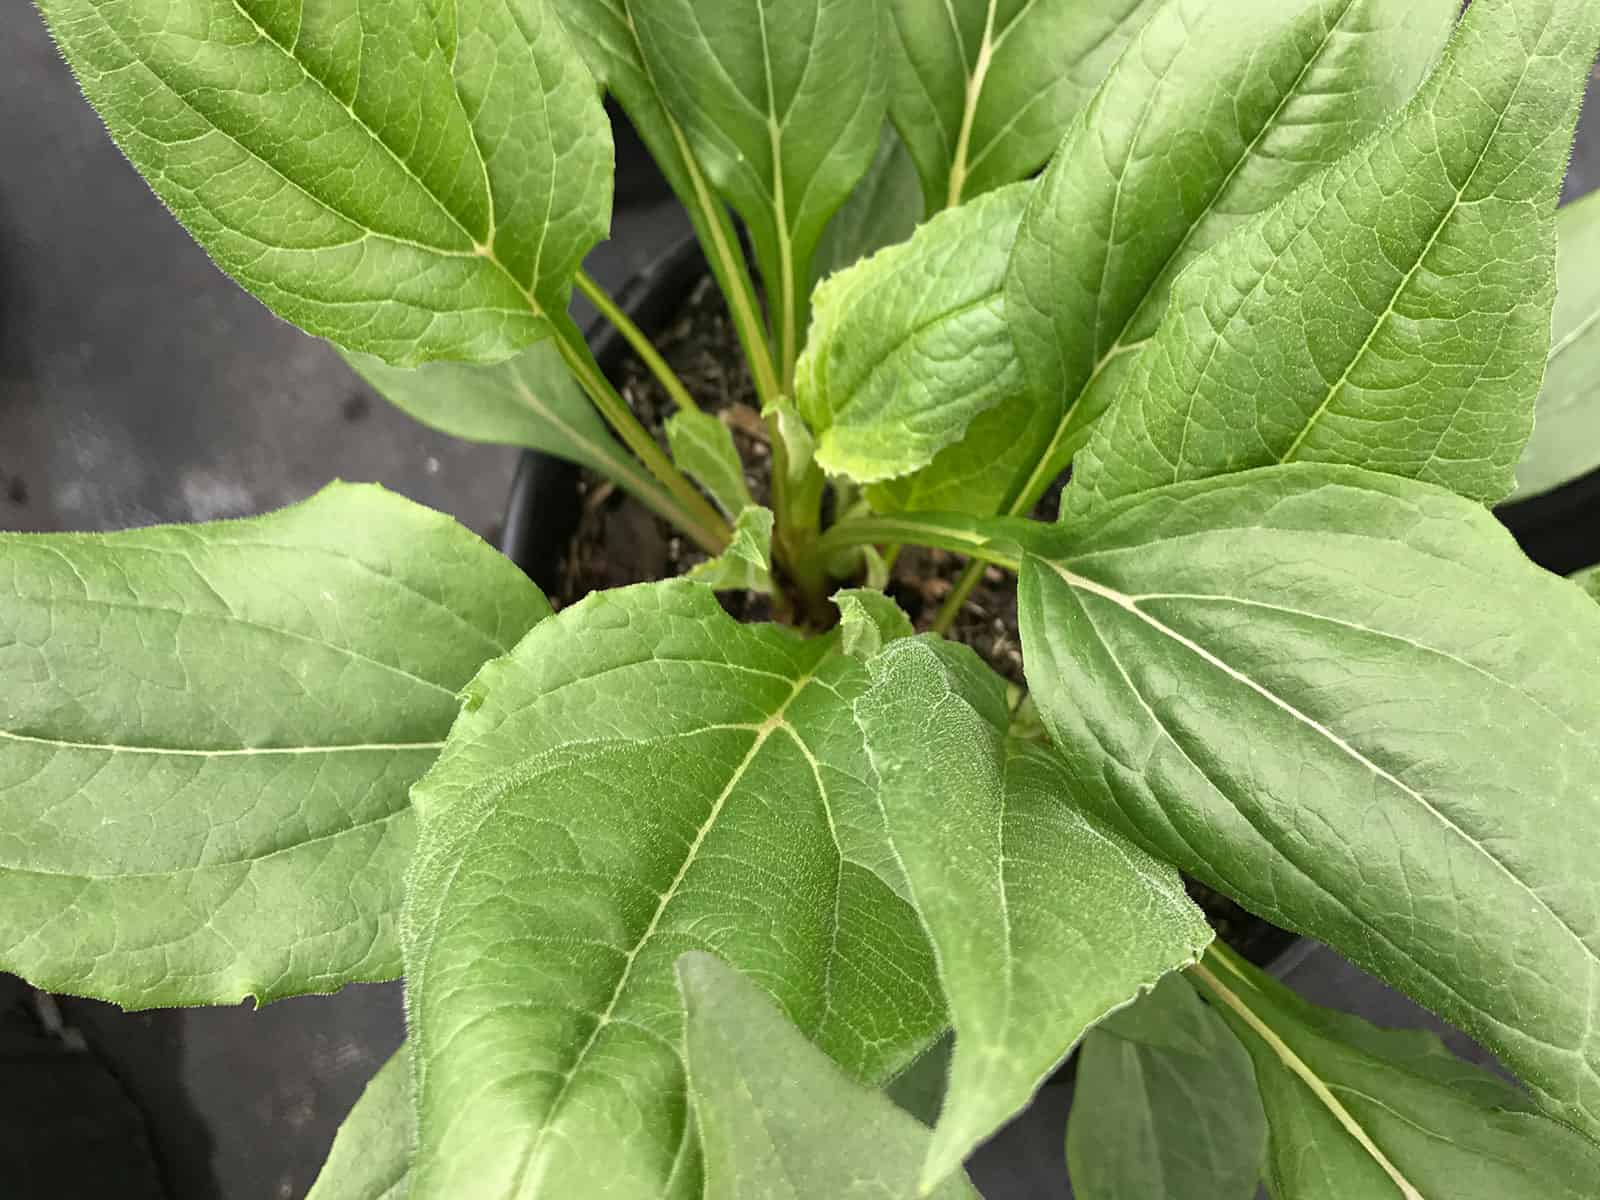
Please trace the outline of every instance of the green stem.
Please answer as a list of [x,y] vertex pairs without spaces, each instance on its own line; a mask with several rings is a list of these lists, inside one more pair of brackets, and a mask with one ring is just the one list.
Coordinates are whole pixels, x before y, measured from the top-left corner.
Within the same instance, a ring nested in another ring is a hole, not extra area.
[[822,535],[816,544],[818,553],[826,557],[837,551],[858,545],[908,542],[946,550],[996,565],[1013,572],[1019,571],[1023,551],[1020,542],[1004,537],[994,537],[961,527],[953,521],[921,518],[915,514],[903,516],[876,516],[856,518],[839,523]]
[[587,272],[580,269],[574,277],[578,288],[600,313],[622,336],[680,410],[692,412],[699,410],[697,404],[677,375],[660,355],[650,341],[631,319]]
[[948,633],[975,588],[988,564],[980,560],[975,560],[969,563],[950,592],[943,601],[931,626],[932,631],[942,636]]
[[726,521],[677,469],[654,439],[640,423],[598,366],[582,334],[568,315],[553,318],[557,347],[581,386],[619,437],[682,508],[683,513],[676,523],[703,549],[712,554],[719,554],[731,539],[731,530]]

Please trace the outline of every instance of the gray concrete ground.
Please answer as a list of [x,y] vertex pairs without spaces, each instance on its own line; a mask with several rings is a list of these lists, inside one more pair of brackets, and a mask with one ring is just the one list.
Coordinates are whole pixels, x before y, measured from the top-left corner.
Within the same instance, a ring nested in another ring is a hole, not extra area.
[[[375,398],[329,347],[276,320],[213,268],[122,159],[83,100],[29,7],[13,4],[0,17],[0,301],[0,529],[101,530],[160,521],[190,521],[257,513],[303,498],[332,478],[377,480],[492,537],[497,530],[516,457],[511,450],[460,443],[421,427]],[[349,987],[337,996],[289,1000],[269,1007],[125,1014],[95,1002],[63,1001],[63,1014],[144,1115],[165,1192],[173,1200],[292,1200],[305,1194],[342,1116],[403,1034],[398,985]],[[991,1199],[1066,1196],[1062,1157],[1066,1089],[1054,1089],[979,1156],[974,1176]],[[624,194],[612,241],[596,251],[590,270],[615,288],[687,227],[645,178]],[[1290,980],[1310,997],[1388,1024],[1439,1026],[1429,1015],[1320,948],[1295,968]],[[1580,195],[1600,181],[1600,117],[1583,126],[1567,192]],[[32,1078],[18,1060],[0,1058],[0,1094]],[[0,1189],[18,1196],[6,1141],[0,1140]],[[58,1187],[37,1195],[74,1196]]]

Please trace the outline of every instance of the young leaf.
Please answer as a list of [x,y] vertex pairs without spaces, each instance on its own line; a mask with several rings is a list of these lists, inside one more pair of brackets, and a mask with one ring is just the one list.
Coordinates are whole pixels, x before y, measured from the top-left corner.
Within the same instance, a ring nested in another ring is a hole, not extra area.
[[536,588],[510,563],[448,519],[373,487],[334,485],[303,503],[257,519],[137,530],[104,536],[0,534],[0,675],[9,682],[0,730],[0,794],[7,816],[0,838],[0,966],[46,988],[137,1007],[266,1000],[399,975],[398,920],[402,877],[414,836],[406,792],[437,755],[458,709],[457,693],[484,661],[503,653],[550,610]]
[[1067,1158],[1074,1196],[1081,1200],[1166,1200],[1183,1194],[1212,1200],[1254,1200],[1266,1147],[1267,1129],[1249,1056],[1186,982],[1168,976],[1151,992],[1089,1032],[1078,1057],[1072,1108],[1067,1127]]
[[414,1112],[408,1049],[403,1044],[370,1082],[339,1128],[326,1160],[305,1200],[405,1200],[408,1193],[409,1162],[413,1143]]
[[1525,1094],[1495,1076],[1455,1059],[1431,1033],[1379,1030],[1352,1016],[1316,1008],[1232,955],[1213,958],[1196,971],[1223,1017],[1250,1053],[1270,1127],[1268,1178],[1275,1200],[1344,1200],[1349,1197],[1449,1197],[1453,1200],[1589,1200],[1600,1177],[1600,1148],[1574,1130],[1534,1112]]
[[770,594],[772,589],[771,568],[771,547],[774,519],[771,510],[752,505],[742,510],[736,518],[732,541],[721,555],[694,566],[686,576],[719,590],[744,590]]
[[609,227],[612,159],[609,126],[584,66],[546,0],[494,0],[445,7],[430,0],[307,0],[291,5],[209,0],[43,0],[40,7],[58,44],[121,149],[215,261],[272,310],[310,332],[403,366],[440,358],[492,361],[549,333],[548,317],[565,313],[572,274]]
[[812,256],[826,224],[874,159],[886,110],[887,58],[878,4],[844,0],[653,0],[633,8],[632,18],[655,84],[716,188],[746,220],[768,293],[773,335],[781,363],[793,363],[806,327]]
[[1595,383],[1600,374],[1600,194],[1594,194],[1564,208],[1557,215],[1557,283],[1549,353],[1543,385],[1536,405],[1534,430],[1517,467],[1515,500],[1543,494],[1600,467],[1600,390]]
[[595,594],[537,628],[510,656],[484,667],[437,766],[413,791],[422,831],[407,894],[405,951],[420,1120],[413,1195],[467,1200],[515,1193],[560,1196],[697,1196],[699,1169],[680,1056],[683,1020],[671,966],[685,950],[703,949],[752,974],[816,1043],[858,1081],[881,1085],[920,1052],[946,1025],[930,952],[888,844],[851,702],[867,684],[865,668],[825,639],[805,640],[777,627],[734,623],[704,586],[680,580]]
[[1162,0],[889,0],[898,47],[893,66],[891,113],[917,164],[929,214],[1032,174],[1050,156],[1069,120],[1086,101],[1127,42]]
[[914,630],[910,620],[894,599],[880,591],[859,588],[837,590],[831,598],[840,611],[841,650],[863,660],[871,659],[889,642],[913,636]]
[[853,1080],[802,1035],[760,988],[709,954],[689,951],[677,961],[677,974],[684,1001],[689,1087],[705,1157],[705,1200],[793,1200],[797,1197],[884,1198],[926,1195],[942,1200],[979,1200],[960,1168],[925,1192],[916,1187],[930,1138],[928,1129],[880,1093]]
[[1487,509],[1427,484],[1342,466],[1297,464],[1169,486],[1102,507],[1098,521],[1022,567],[1019,608],[1030,685],[1083,803],[1152,850],[1273,922],[1323,940],[1468,1031],[1515,1069],[1552,1113],[1587,1131],[1600,1130],[1600,1045],[1587,1034],[1600,1018],[1600,903],[1589,862],[1600,832],[1600,749],[1588,732],[1600,727],[1600,698],[1591,670],[1600,657],[1600,614],[1578,587],[1531,566]]
[[905,243],[888,248],[823,283],[817,290],[815,322],[797,373],[796,396],[799,410],[817,438],[816,459],[826,471],[865,483],[904,475],[926,464],[940,448],[959,439],[974,417],[1018,390],[1022,380],[1004,321],[1001,286],[1009,251],[1031,184],[1017,184],[935,217]]
[[926,1185],[946,1176],[983,1140],[1023,1106],[1088,1026],[1173,969],[1194,961],[1212,936],[1202,913],[1186,898],[1177,874],[1071,808],[1066,774],[1049,750],[1005,744],[1009,715],[1003,682],[963,646],[921,639],[895,641],[869,663],[873,687],[856,701],[892,843],[934,947],[956,1037],[949,1087],[922,1178]]
[[[1354,147],[1407,100],[1443,47],[1459,10],[1459,0],[1252,0],[1220,6],[1208,0],[1174,0],[1151,17],[1068,133],[1022,219],[1007,278],[1006,311],[1030,388],[994,417],[995,451],[1008,448],[1024,470],[1010,477],[1012,489],[1023,488],[1026,508],[1064,470],[1094,420],[1103,412],[1166,311],[1174,279],[1196,258]],[[979,461],[995,460],[988,447],[972,448]]]
[[744,510],[755,505],[745,479],[743,466],[729,428],[715,416],[705,412],[683,410],[673,413],[666,421],[666,434],[673,457],[678,467],[701,485],[728,517],[737,519]]
[[1071,511],[1173,482],[1283,462],[1341,462],[1425,480],[1486,502],[1506,495],[1528,431],[1548,343],[1552,300],[1555,204],[1578,106],[1600,34],[1600,8],[1590,0],[1474,0],[1443,57],[1415,98],[1374,138],[1193,266],[1176,285],[1168,314],[1084,451],[1067,498]]
[[813,286],[828,276],[852,265],[880,249],[908,240],[922,216],[921,187],[908,151],[891,124],[886,122],[881,135],[879,148],[867,172],[843,206],[832,217],[818,245],[812,268]]

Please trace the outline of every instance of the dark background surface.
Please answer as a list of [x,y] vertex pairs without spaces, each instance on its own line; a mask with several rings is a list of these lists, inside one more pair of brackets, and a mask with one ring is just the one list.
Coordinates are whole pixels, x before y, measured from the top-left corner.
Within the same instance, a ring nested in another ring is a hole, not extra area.
[[[0,19],[0,337],[0,529],[104,530],[149,523],[251,515],[302,499],[331,479],[373,480],[456,517],[491,540],[498,533],[517,452],[459,442],[425,429],[378,399],[326,345],[279,321],[219,273],[126,164],[81,96],[30,7],[12,4]],[[404,1035],[399,985],[357,985],[331,997],[289,999],[257,1012],[247,1007],[128,1014],[94,1001],[41,999],[18,981],[0,975],[0,1191],[17,1200],[65,1200],[115,1194],[122,1200],[295,1200],[308,1190],[342,1116]],[[1065,1196],[1062,1138],[1068,1089],[1054,1088],[978,1156],[973,1175],[990,1200]],[[627,141],[623,141],[614,237],[589,260],[590,272],[613,292],[688,228]],[[1318,946],[1287,977],[1307,997],[1391,1025],[1441,1027],[1427,1014]],[[1583,122],[1567,190],[1570,199],[1600,183],[1600,117]]]

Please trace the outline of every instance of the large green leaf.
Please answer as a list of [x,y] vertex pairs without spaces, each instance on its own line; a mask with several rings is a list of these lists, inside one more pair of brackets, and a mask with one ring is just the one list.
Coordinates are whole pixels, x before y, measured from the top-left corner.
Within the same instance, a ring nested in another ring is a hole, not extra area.
[[915,168],[905,144],[889,122],[885,123],[873,163],[842,207],[832,217],[818,245],[812,266],[813,284],[884,247],[908,240],[922,216],[921,191]]
[[[1459,0],[1246,0],[1221,6],[1207,0],[1173,0],[1147,23],[1063,141],[1022,222],[1008,275],[1006,310],[1031,389],[995,416],[996,450],[1006,446],[1032,476],[1019,505],[1026,509],[1066,466],[1094,420],[1104,411],[1166,311],[1174,280],[1196,258],[1354,147],[1407,100],[1443,47],[1459,9]],[[973,446],[977,458],[992,461],[995,453]]]
[[852,701],[867,685],[866,667],[825,640],[806,640],[775,626],[737,625],[704,586],[678,580],[596,594],[540,626],[510,655],[483,668],[437,767],[413,790],[422,833],[408,891],[405,949],[421,1125],[413,1194],[422,1197],[694,1196],[700,1175],[681,1061],[683,1020],[672,964],[687,949],[707,950],[757,979],[809,1037],[858,1080],[880,1085],[915,1057],[945,1025],[930,950],[889,847]]
[[1442,60],[1410,104],[1372,140],[1191,267],[1175,286],[1167,315],[1077,462],[1077,478],[1067,494],[1071,511],[1172,482],[1283,462],[1344,462],[1429,481],[1490,502],[1506,495],[1528,431],[1548,343],[1552,299],[1555,207],[1576,113],[1600,34],[1600,6],[1589,0],[1474,0]]
[[403,1045],[369,1083],[339,1129],[326,1160],[305,1200],[405,1200],[409,1189],[409,1161],[413,1140],[414,1112],[408,1049]]
[[1143,998],[1090,1031],[1079,1054],[1066,1146],[1074,1196],[1081,1200],[1168,1200],[1179,1195],[1209,1200],[1254,1200],[1266,1147],[1267,1128],[1248,1054],[1182,978],[1169,977]]
[[1013,237],[1031,185],[1016,184],[934,217],[907,242],[890,247],[824,282],[816,292],[816,320],[797,374],[796,398],[800,411],[816,436],[816,459],[827,471],[866,483],[905,475],[926,464],[939,449],[959,439],[973,418],[1020,388],[1021,375],[1004,322],[1002,282]]
[[949,1087],[923,1178],[929,1184],[955,1171],[967,1154],[1023,1106],[1090,1024],[1150,986],[1166,972],[1193,962],[1213,936],[1201,912],[1185,895],[1178,874],[1071,808],[1067,774],[1047,749],[1018,745],[1007,754],[1006,734],[1010,719],[1004,682],[964,647],[928,639],[896,640],[868,664],[874,684],[856,703],[892,843],[934,947],[956,1037]]
[[466,5],[424,0],[300,0],[41,0],[53,36],[120,147],[215,261],[275,312],[311,332],[402,365],[440,358],[488,360],[505,356],[550,332],[547,317],[564,313],[572,274],[609,225],[612,159],[609,128],[591,80],[546,0],[484,0]]
[[792,364],[807,325],[812,256],[827,222],[874,159],[887,104],[888,56],[879,4],[847,0],[652,0],[634,7],[632,17],[654,81],[710,179],[744,219],[750,231],[769,297],[773,335],[781,363]]
[[800,1197],[883,1200],[925,1195],[941,1200],[979,1200],[960,1169],[924,1193],[916,1187],[930,1139],[929,1130],[882,1094],[851,1079],[802,1035],[758,986],[706,953],[690,952],[681,957],[676,967],[687,1014],[685,1036],[691,1093],[705,1157],[705,1200],[795,1200]]
[[1300,463],[1170,486],[1104,506],[1094,525],[1055,533],[1062,543],[1023,564],[1018,603],[1032,693],[1074,778],[1073,795],[1150,849],[1277,924],[1320,938],[1450,1019],[1502,1056],[1554,1113],[1587,1130],[1600,1130],[1600,1045],[1589,1033],[1600,1021],[1600,892],[1593,886],[1593,849],[1599,843],[1600,697],[1592,672],[1600,657],[1600,612],[1578,587],[1532,566],[1485,508],[1427,484],[1351,467]]
[[1516,500],[1542,494],[1600,467],[1600,194],[1594,194],[1559,211],[1557,218],[1557,285],[1548,362],[1535,413],[1535,426],[1516,470]]
[[415,837],[406,792],[437,755],[458,709],[457,693],[485,660],[503,653],[550,610],[536,588],[507,561],[450,520],[373,487],[335,485],[302,504],[256,519],[102,535],[0,535],[0,675],[6,682],[0,737],[0,966],[51,990],[94,996],[130,1007],[265,1000],[399,975],[398,922],[404,869]]
[[1526,1094],[1489,1073],[1457,1060],[1431,1033],[1381,1030],[1345,1014],[1319,1009],[1231,955],[1211,957],[1198,972],[1221,1015],[1250,1052],[1271,1131],[1267,1174],[1274,1200],[1346,1200],[1351,1197],[1430,1200],[1591,1200],[1600,1177],[1600,1147],[1566,1126],[1534,1112]]
[[891,112],[915,159],[930,213],[1032,174],[1048,159],[1070,119],[1085,102],[1126,43],[1162,0],[888,0],[896,37]]

